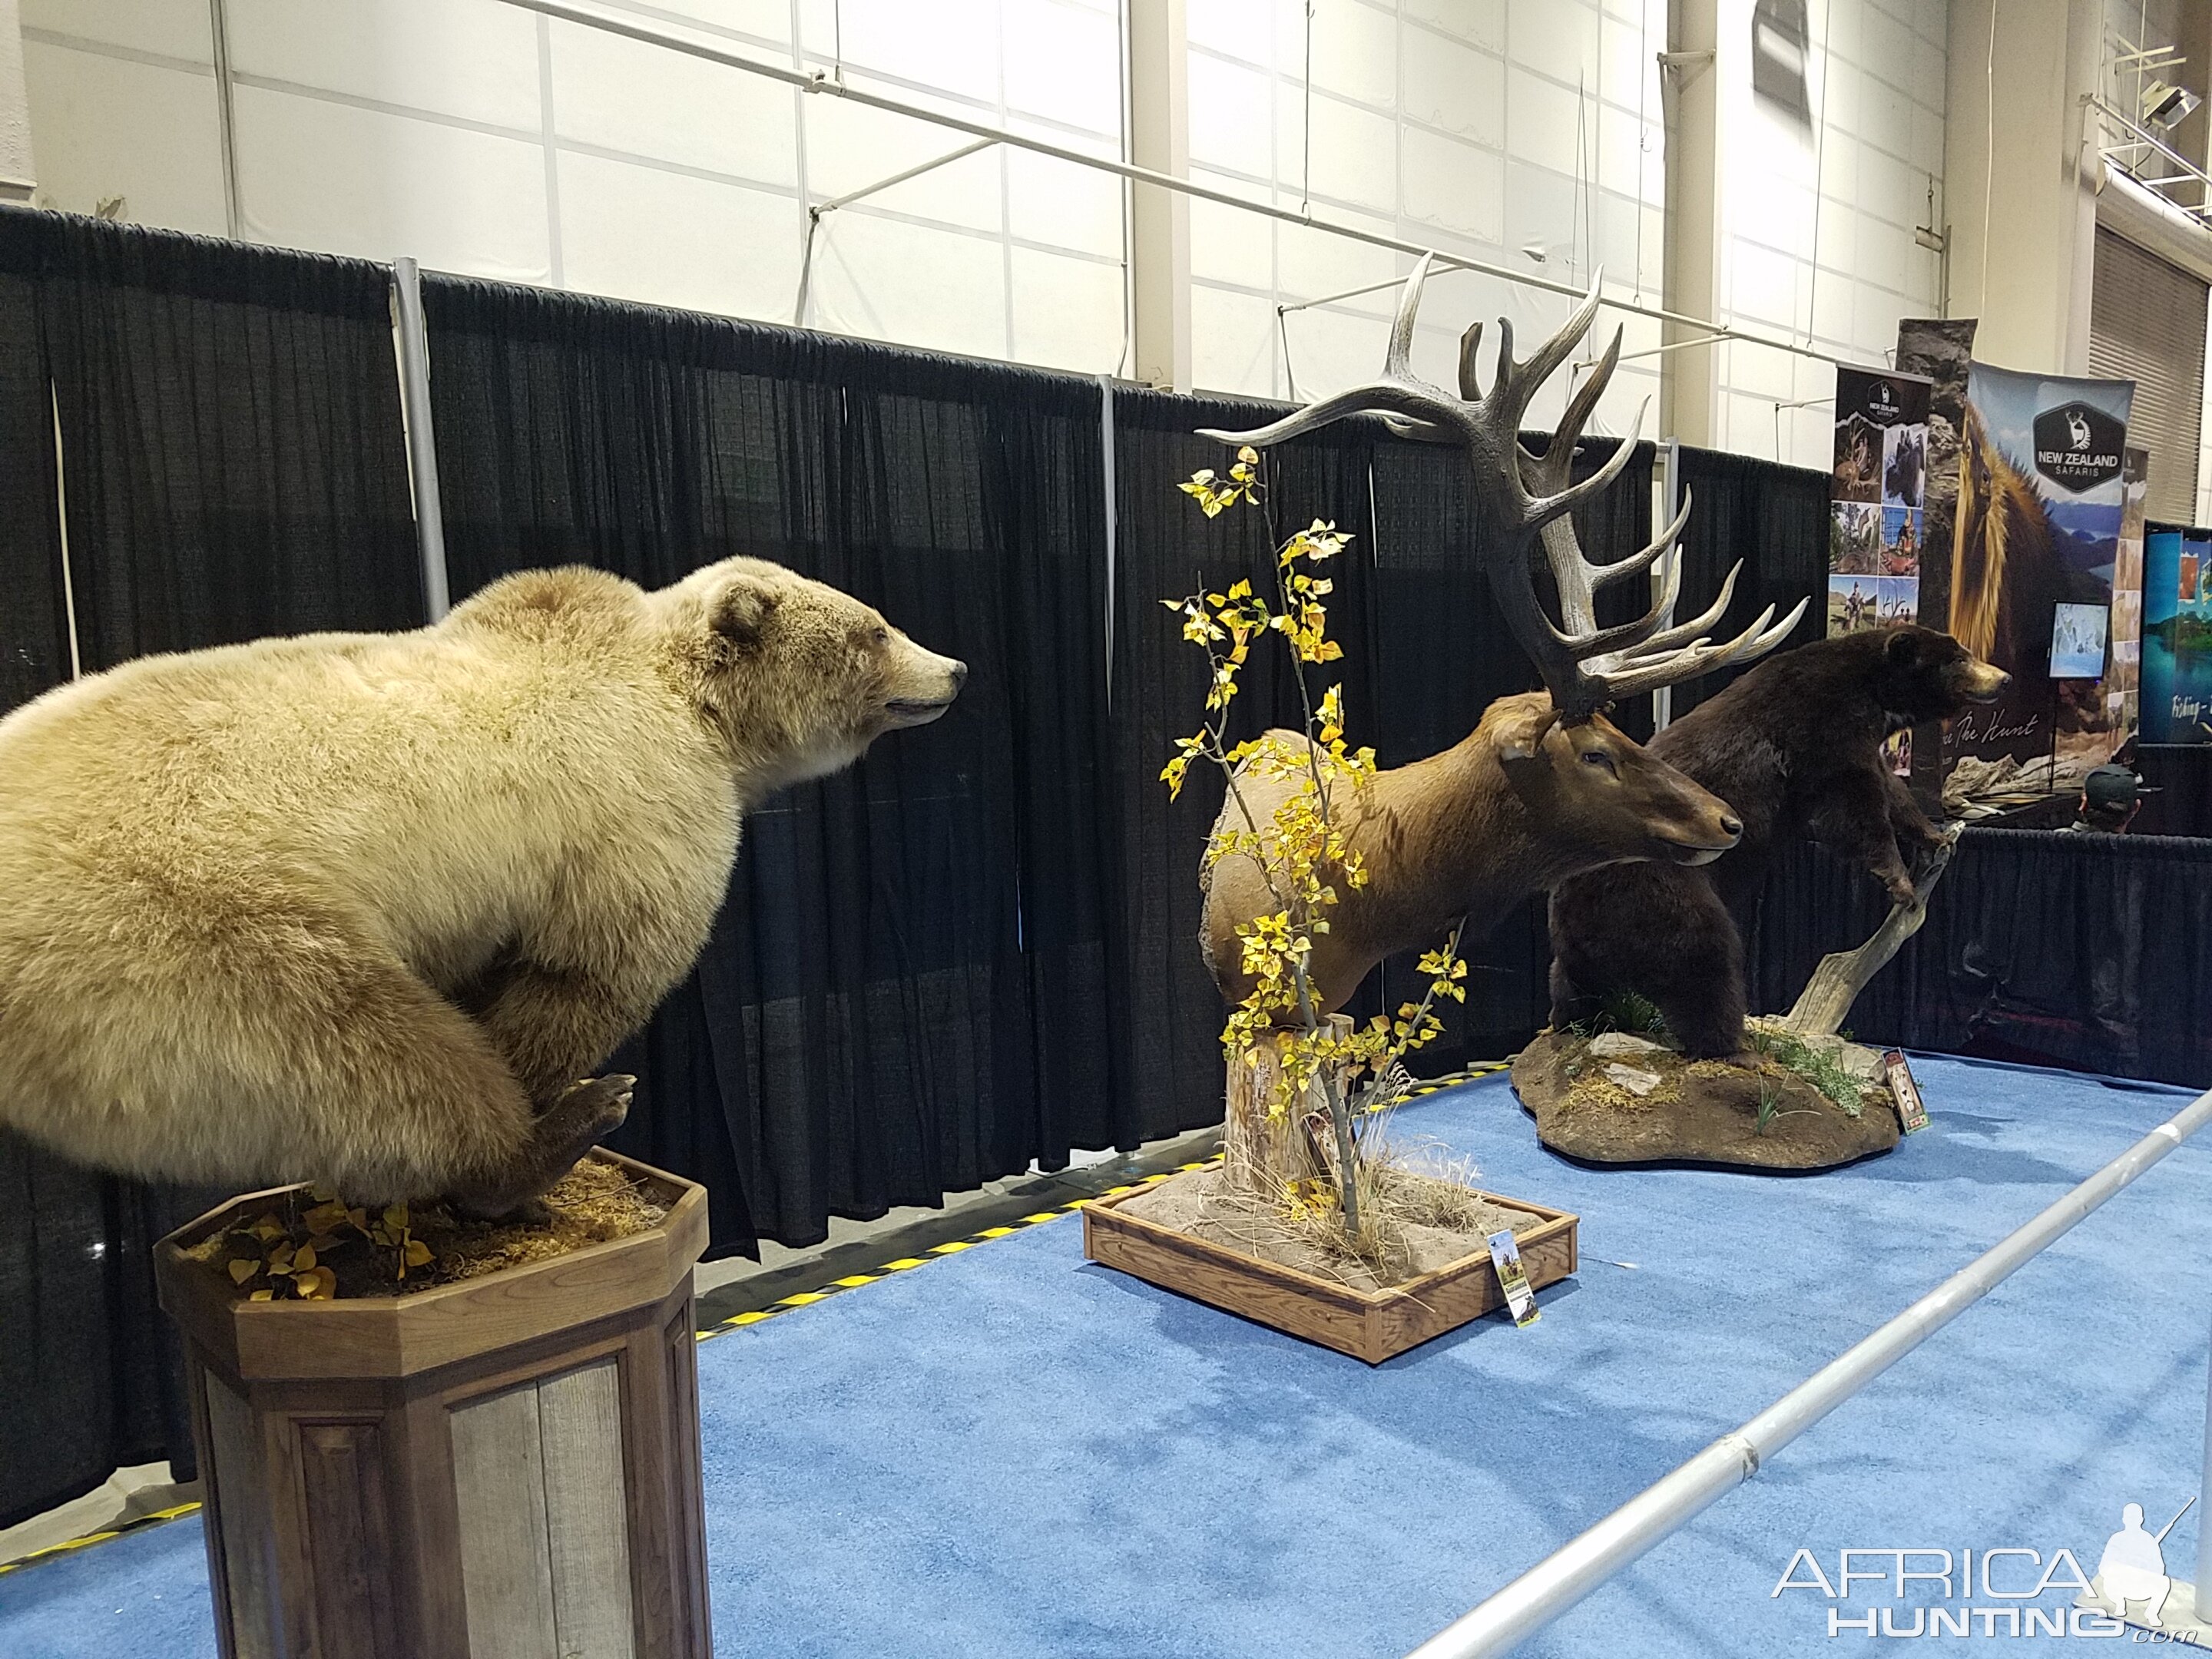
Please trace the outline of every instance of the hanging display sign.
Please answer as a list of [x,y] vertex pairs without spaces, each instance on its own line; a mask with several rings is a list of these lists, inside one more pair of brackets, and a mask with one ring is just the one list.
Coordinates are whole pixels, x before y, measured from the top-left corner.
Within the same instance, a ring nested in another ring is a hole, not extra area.
[[2112,644],[2115,580],[2119,570],[2133,382],[2025,375],[1974,362],[1970,370],[1949,571],[1948,631],[1970,650],[2013,675],[2013,684],[1997,704],[1962,715],[1950,728],[1951,757],[2024,762],[2051,756],[2055,778],[2108,757],[2119,739],[2118,722],[2106,705],[2103,684]]
[[[1974,319],[1906,319],[1899,321],[1895,362],[1900,371],[1928,378],[1933,385],[1929,404],[1921,544],[1929,554],[1922,561],[1917,599],[1918,612],[1929,626],[1942,628],[1948,613],[1949,565],[1959,478],[1958,455],[1976,327]],[[1941,812],[1940,797],[1945,769],[1941,724],[1929,721],[1915,732],[1900,735],[1909,743],[1917,736],[1919,744],[1905,757],[1915,796],[1930,813]]]
[[2212,566],[2212,532],[2156,526],[2145,536],[2141,653],[2141,732],[2143,742],[2153,744],[2200,744],[2212,742],[2212,584],[2207,583],[2208,566]]
[[[1827,632],[1830,635],[1914,622],[1919,615],[1920,568],[1924,538],[1929,402],[1933,386],[1928,377],[1841,366],[1838,368],[1827,592]],[[1892,765],[1900,775],[1910,769],[1909,732],[1899,732],[1888,744]]]

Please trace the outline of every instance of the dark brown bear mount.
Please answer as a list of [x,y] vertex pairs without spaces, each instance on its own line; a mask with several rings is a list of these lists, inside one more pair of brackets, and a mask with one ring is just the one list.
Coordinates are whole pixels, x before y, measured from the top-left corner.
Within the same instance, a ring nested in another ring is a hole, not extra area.
[[1756,1071],[1712,1060],[1691,1060],[1656,1039],[1614,1030],[1595,1036],[1547,1029],[1515,1060],[1510,1075],[1546,1147],[1580,1161],[1615,1164],[1667,1164],[1793,1172],[1832,1169],[1890,1151],[1900,1139],[1900,1122],[1875,1051],[1832,1036],[1792,1036],[1778,1020],[1753,1020],[1747,1026],[1759,1064]]

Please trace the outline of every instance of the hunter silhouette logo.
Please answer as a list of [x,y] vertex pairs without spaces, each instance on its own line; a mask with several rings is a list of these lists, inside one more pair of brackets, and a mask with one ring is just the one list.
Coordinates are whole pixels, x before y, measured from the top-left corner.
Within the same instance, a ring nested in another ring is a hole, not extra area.
[[[2153,1632],[2167,1628],[2160,1616],[2174,1586],[2166,1570],[2162,1547],[2166,1537],[2196,1501],[2192,1497],[2156,1534],[2144,1529],[2142,1506],[2131,1501],[2124,1506],[2121,1529],[2112,1535],[2100,1554],[2094,1587],[2077,1598],[2077,1607],[2092,1607]],[[2130,1608],[2140,1609],[2130,1617]]]
[[2076,402],[2039,414],[2033,427],[2036,471],[2069,493],[2081,494],[2119,477],[2125,437],[2125,425],[2100,410]]

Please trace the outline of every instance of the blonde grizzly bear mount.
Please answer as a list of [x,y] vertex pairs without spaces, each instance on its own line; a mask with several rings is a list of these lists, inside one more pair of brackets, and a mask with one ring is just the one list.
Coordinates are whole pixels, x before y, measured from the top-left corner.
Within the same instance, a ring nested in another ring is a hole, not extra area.
[[69,1158],[128,1175],[198,1183],[328,1182],[356,1201],[449,1198],[476,1215],[523,1208],[624,1118],[634,1079],[591,1073],[691,968],[726,892],[744,811],[771,792],[848,766],[884,732],[936,720],[957,696],[966,665],[921,647],[857,599],[767,562],[732,558],[654,592],[583,568],[521,572],[484,588],[435,625],[403,635],[319,635],[142,659],[52,691],[0,722],[0,1121]]

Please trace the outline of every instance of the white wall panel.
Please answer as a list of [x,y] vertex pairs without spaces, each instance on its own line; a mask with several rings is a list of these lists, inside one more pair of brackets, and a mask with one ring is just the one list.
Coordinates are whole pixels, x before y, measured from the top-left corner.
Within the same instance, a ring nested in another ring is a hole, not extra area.
[[532,143],[324,100],[241,86],[235,92],[240,198],[252,239],[376,259],[412,253],[427,267],[507,280],[544,283],[550,278],[544,151]]
[[1121,123],[1120,32],[1116,15],[1044,0],[1007,7],[1005,11],[1004,100],[1008,109],[1049,118],[1055,122],[1097,132],[1118,132]]
[[1012,356],[1025,362],[1087,374],[1125,368],[1122,274],[1120,266],[1016,247],[1009,254],[1012,284]]
[[223,234],[227,222],[221,168],[215,82],[211,76],[30,42],[25,43],[25,70],[40,196],[58,207],[88,215],[103,200],[121,197],[128,218],[206,234]]
[[1504,63],[1496,56],[1472,49],[1449,36],[1416,27],[1403,30],[1401,49],[1402,74],[1401,109],[1408,118],[1498,149],[1504,143]]
[[234,72],[521,131],[536,131],[539,118],[539,78],[535,19],[528,13],[489,0],[318,0],[307,6],[293,0],[226,0]]
[[1403,208],[1407,217],[1487,244],[1503,244],[1504,231],[1504,159],[1494,153],[1409,126],[1402,134],[1401,160],[1403,174]]
[[[1004,155],[1007,196],[1008,228],[1012,236],[1120,261],[1124,256],[1124,240],[1121,217],[1124,185],[1118,177],[1027,151],[1009,149]],[[1081,140],[1063,133],[1053,135],[1054,143],[1118,160],[1118,142],[1107,139]],[[1018,119],[1009,124],[1018,131],[1025,125]]]
[[[647,46],[556,21],[550,27],[553,125],[559,139],[733,176],[748,181],[795,188],[797,181],[795,100],[805,95],[789,87]],[[532,75],[532,125],[536,122],[537,74],[533,54]]]
[[20,0],[20,21],[27,33],[42,32],[202,64],[212,63],[210,11],[205,0]]
[[852,213],[839,213],[824,223],[815,245],[813,323],[836,331],[969,355],[1002,357],[1008,352],[1006,250],[1000,240]]
[[572,153],[560,159],[563,270],[567,285],[592,293],[714,313],[788,322],[795,301],[803,216],[795,198],[769,194],[713,180]]
[[1506,50],[1506,0],[1404,0],[1404,15],[1455,34],[1496,54]]
[[1231,392],[1265,387],[1278,384],[1280,372],[1277,359],[1276,319],[1273,303],[1267,300],[1202,285],[1194,285],[1192,295],[1193,370],[1194,384],[1201,388]]

